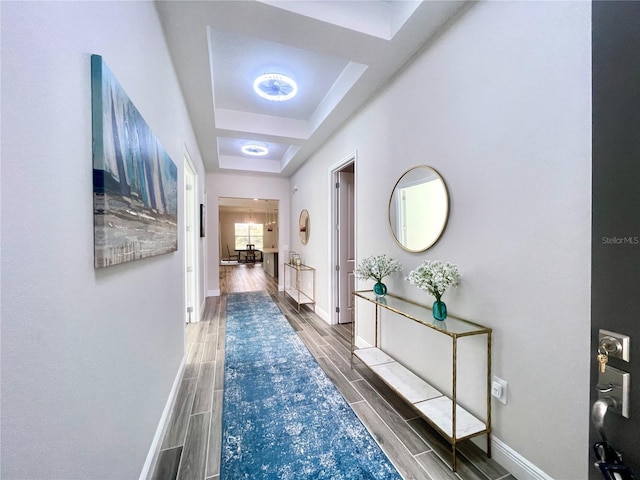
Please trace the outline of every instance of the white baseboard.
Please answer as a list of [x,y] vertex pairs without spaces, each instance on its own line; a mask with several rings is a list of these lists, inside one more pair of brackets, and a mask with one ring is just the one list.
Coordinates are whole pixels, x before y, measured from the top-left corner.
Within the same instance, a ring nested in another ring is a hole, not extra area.
[[151,479],[155,465],[157,461],[161,443],[165,433],[176,399],[177,395],[182,379],[186,365],[186,353],[181,362],[159,422],[146,459],[138,480],[147,480]]
[[206,304],[206,298],[205,296],[202,300],[202,302],[200,308],[200,318],[202,321],[203,316],[205,312]]
[[323,320],[327,323],[329,324],[331,323],[331,319],[328,313],[316,305],[315,308],[315,313]]
[[[492,434],[491,438],[492,458],[501,465],[515,477],[519,480],[552,480],[554,479]],[[483,449],[487,442],[473,439],[476,444]],[[478,439],[483,437],[477,437]]]
[[217,290],[208,290],[207,293],[207,297],[217,297],[221,295],[220,289],[215,289]]
[[356,336],[355,345],[358,348],[369,348],[373,346],[359,336]]

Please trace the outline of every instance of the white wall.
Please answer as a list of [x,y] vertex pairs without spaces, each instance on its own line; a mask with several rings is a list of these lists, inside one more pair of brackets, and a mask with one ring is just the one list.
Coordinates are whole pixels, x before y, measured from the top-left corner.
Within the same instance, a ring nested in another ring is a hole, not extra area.
[[[509,381],[508,405],[493,402],[493,433],[512,450],[554,478],[577,479],[587,478],[588,457],[589,321],[591,189],[590,2],[483,2],[475,5],[332,138],[308,163],[292,176],[291,183],[300,186],[291,203],[292,225],[303,207],[309,209],[313,230],[309,245],[300,247],[308,263],[318,268],[318,285],[329,284],[330,166],[356,151],[357,258],[386,252],[403,264],[405,272],[386,280],[390,292],[427,304],[434,300],[401,279],[425,259],[447,260],[461,265],[462,285],[444,294],[451,313],[494,328],[493,373]],[[397,179],[407,169],[418,164],[432,165],[443,175],[451,194],[451,214],[444,236],[432,249],[416,255],[400,250],[389,233],[387,212],[389,196]],[[399,322],[389,331],[388,344],[416,372],[441,382],[448,360],[432,356],[427,348],[427,335],[412,325]],[[329,291],[318,292],[319,307],[330,312]],[[373,337],[362,317],[358,329],[365,340]],[[360,282],[359,288],[371,288],[371,282]]]
[[[276,246],[279,250],[279,271],[282,271],[283,260],[288,254],[290,243],[289,239],[290,225],[289,221],[290,213],[289,206],[290,202],[289,179],[270,175],[230,173],[226,172],[207,173],[206,180],[206,186],[208,194],[207,219],[209,225],[207,234],[209,237],[207,246],[208,270],[208,296],[220,296],[219,274],[220,252],[220,224],[218,202],[219,197],[252,198],[279,200],[279,212],[278,237]],[[278,279],[282,288],[282,278]]]
[[182,208],[182,167],[185,144],[202,179],[198,192],[204,193],[202,164],[153,2],[2,2],[2,474],[5,479],[113,479],[136,478],[142,469],[166,401],[184,353],[183,233],[178,252],[99,270],[93,268],[92,151],[90,69],[90,54],[101,54],[179,169],[179,212]]

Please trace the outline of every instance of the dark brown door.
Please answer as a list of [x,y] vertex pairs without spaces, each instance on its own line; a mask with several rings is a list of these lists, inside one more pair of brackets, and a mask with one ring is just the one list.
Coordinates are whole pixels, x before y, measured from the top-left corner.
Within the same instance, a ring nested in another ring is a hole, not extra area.
[[[598,377],[595,359],[599,329],[605,329],[630,336],[630,362],[612,358],[607,365],[630,373],[630,414],[629,419],[611,412],[605,416],[604,429],[612,446],[623,454],[624,460],[640,479],[640,1],[604,1],[592,3],[593,117],[593,165],[592,280],[591,405],[597,400],[596,388]],[[602,475],[592,466],[590,472],[590,480],[602,479]],[[591,432],[591,445],[599,438],[592,425]],[[590,451],[589,462],[593,465],[594,455]]]

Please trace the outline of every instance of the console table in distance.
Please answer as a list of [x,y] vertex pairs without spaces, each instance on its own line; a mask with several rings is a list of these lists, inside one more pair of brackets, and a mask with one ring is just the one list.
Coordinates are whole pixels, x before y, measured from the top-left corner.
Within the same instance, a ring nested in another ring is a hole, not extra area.
[[[284,294],[289,295],[297,304],[298,313],[302,304],[310,304],[315,312],[315,268],[302,264],[285,263],[283,272]],[[311,289],[310,293],[307,289],[303,288],[303,277],[311,275]],[[295,284],[291,285],[287,284],[287,271],[291,275],[295,276]]]

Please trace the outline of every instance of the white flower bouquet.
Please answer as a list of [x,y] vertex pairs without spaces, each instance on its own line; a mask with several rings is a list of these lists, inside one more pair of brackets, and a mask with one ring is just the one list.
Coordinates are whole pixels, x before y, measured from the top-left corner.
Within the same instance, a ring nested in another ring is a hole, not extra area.
[[360,262],[354,271],[356,277],[363,280],[369,279],[373,279],[380,284],[383,278],[392,273],[403,270],[402,269],[401,265],[395,260],[385,254],[381,255],[375,255],[367,257]]
[[406,278],[407,281],[421,289],[435,296],[437,302],[441,302],[441,297],[449,287],[458,285],[460,278],[458,266],[449,262],[431,261],[428,260],[414,270],[410,272]]

